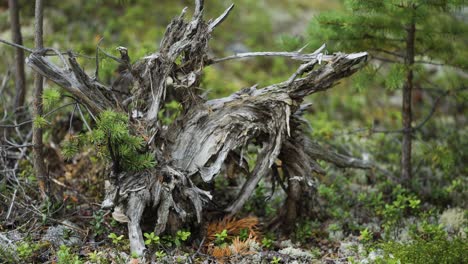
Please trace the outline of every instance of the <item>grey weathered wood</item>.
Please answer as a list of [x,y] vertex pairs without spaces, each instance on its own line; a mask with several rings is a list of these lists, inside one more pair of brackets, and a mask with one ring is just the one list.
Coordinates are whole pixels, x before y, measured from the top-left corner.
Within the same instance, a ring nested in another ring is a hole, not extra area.
[[[155,224],[155,233],[162,233],[170,226],[178,225],[174,221],[202,220],[204,206],[212,197],[209,190],[202,190],[196,183],[212,181],[236,152],[242,162],[244,146],[255,142],[260,149],[255,166],[240,189],[238,196],[224,211],[232,215],[240,210],[251,195],[260,180],[271,173],[271,168],[278,158],[284,160],[286,169],[290,174],[290,187],[294,189],[305,184],[313,172],[323,173],[316,160],[320,159],[346,167],[369,168],[367,163],[332,152],[307,138],[297,124],[301,118],[295,113],[302,112],[301,104],[305,96],[328,89],[339,80],[352,74],[367,61],[367,53],[323,55],[324,45],[312,53],[302,53],[303,49],[295,52],[262,52],[239,54],[219,59],[209,57],[208,42],[214,29],[218,28],[231,11],[232,6],[212,22],[203,20],[203,1],[197,0],[194,14],[190,20],[185,19],[186,9],[169,24],[158,51],[143,58],[132,65],[126,64],[127,81],[119,83],[129,86],[118,89],[132,92],[117,95],[115,89],[88,76],[69,52],[61,67],[47,59],[44,50],[36,50],[28,57],[28,65],[37,72],[62,86],[94,114],[106,109],[127,112],[132,118],[128,120],[135,132],[147,138],[148,151],[155,155],[158,165],[153,169],[136,172],[114,171],[110,175],[105,198],[102,205],[106,208],[117,206],[124,209],[128,222],[131,250],[141,254],[144,248],[139,224],[146,210],[157,213],[150,216]],[[200,94],[200,85],[203,68],[212,64],[238,59],[259,56],[280,56],[302,61],[302,65],[284,82],[261,88],[255,86],[241,90],[227,97],[207,101]],[[183,108],[181,114],[173,124],[164,127],[158,119],[158,112],[165,107],[166,98],[179,101]],[[291,197],[291,204],[295,204],[297,199]],[[121,63],[126,60],[116,58]],[[238,164],[246,172],[245,166]]]

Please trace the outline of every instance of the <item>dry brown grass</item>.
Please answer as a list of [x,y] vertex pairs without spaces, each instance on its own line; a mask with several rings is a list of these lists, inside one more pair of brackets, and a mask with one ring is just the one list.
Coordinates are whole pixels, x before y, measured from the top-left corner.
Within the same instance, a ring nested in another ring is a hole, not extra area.
[[[255,253],[250,250],[250,246],[257,241],[257,239],[260,235],[258,228],[258,218],[254,217],[248,217],[240,219],[226,218],[219,221],[210,223],[207,228],[207,247],[206,252],[217,259],[218,263],[223,263],[231,257],[238,255],[246,255]],[[213,241],[217,240],[215,235],[224,231],[222,230],[226,230],[228,235],[226,239],[226,243],[222,245],[215,245]],[[243,242],[239,237],[242,230],[248,230],[249,237]]]
[[258,228],[259,223],[258,218],[254,217],[248,217],[237,220],[233,218],[226,217],[219,221],[210,223],[207,229],[207,240],[208,244],[216,240],[215,234],[220,234],[223,230],[227,230],[228,235],[227,239],[231,240],[239,235],[242,230],[247,229],[249,232],[249,236],[256,237],[260,237],[260,234]]
[[236,256],[241,256],[253,254],[256,252],[250,250],[252,243],[256,243],[256,238],[251,236],[243,242],[239,237],[235,237],[230,245],[226,245],[216,246],[212,245],[208,247],[207,253],[216,258],[219,263],[223,263],[231,257]]

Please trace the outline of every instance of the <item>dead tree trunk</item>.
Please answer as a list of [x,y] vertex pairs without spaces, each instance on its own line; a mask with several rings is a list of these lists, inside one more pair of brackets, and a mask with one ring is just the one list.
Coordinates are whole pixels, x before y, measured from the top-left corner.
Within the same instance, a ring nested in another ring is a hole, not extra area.
[[[47,197],[46,186],[47,188],[46,177],[47,177],[43,151],[44,146],[42,136],[42,128],[33,125],[33,136],[32,136],[34,155],[34,167],[40,190],[41,196],[43,199]],[[43,0],[36,0],[35,9],[35,49],[39,51],[43,48]],[[33,102],[33,114],[34,118],[40,118],[43,114],[42,98],[43,88],[43,78],[40,73],[36,73],[34,77],[34,88],[35,86]]]
[[[208,45],[212,32],[228,15],[232,6],[216,19],[207,21],[203,20],[203,1],[197,0],[194,14],[190,20],[184,20],[186,9],[169,24],[158,51],[141,59],[132,65],[125,58],[127,51],[121,48],[122,58],[117,60],[127,69],[126,81],[118,82],[119,88],[103,84],[87,75],[70,52],[67,59],[52,49],[37,50],[28,57],[28,65],[37,72],[60,85],[70,93],[95,116],[107,109],[126,112],[131,117],[128,121],[136,134],[145,139],[147,150],[155,156],[157,164],[154,168],[136,172],[113,170],[102,207],[120,207],[128,218],[129,237],[131,242],[131,250],[141,255],[145,248],[139,224],[146,207],[157,212],[153,217],[157,234],[163,232],[168,224],[168,219],[184,221],[195,218],[198,222],[202,221],[204,204],[212,197],[209,191],[202,190],[199,183],[213,181],[227,161],[228,154],[235,152],[241,158],[248,144],[257,144],[260,150],[255,166],[250,172],[237,197],[224,211],[228,214],[236,214],[244,205],[261,179],[270,174],[271,168],[277,159],[283,157],[291,177],[311,177],[310,172],[316,168],[316,158],[347,166],[364,165],[357,160],[332,153],[307,139],[294,124],[294,113],[298,110],[305,96],[328,89],[337,81],[352,74],[360,68],[367,59],[367,53],[322,55],[323,46],[313,53],[303,54],[300,50],[296,52],[262,52],[244,53],[220,59],[209,58]],[[207,100],[200,96],[200,84],[204,67],[229,60],[256,56],[284,56],[303,63],[287,81],[261,88],[253,87],[244,89],[224,98]],[[158,119],[158,112],[165,107],[166,100],[169,96],[179,102],[184,109],[175,122],[164,127]],[[62,58],[63,66],[52,63],[45,54],[53,51]],[[131,92],[117,95],[114,91],[123,89]],[[305,181],[298,181],[302,187]],[[120,87],[126,83],[129,87]]]
[[[18,110],[23,107],[24,103],[26,90],[25,87],[25,81],[24,58],[24,51],[20,48],[15,48],[15,86],[16,90],[15,103],[15,108],[18,112]],[[19,45],[23,45],[21,30],[20,17],[19,9],[20,11],[18,0],[9,0],[10,18],[10,22],[12,33],[12,38],[13,42]]]

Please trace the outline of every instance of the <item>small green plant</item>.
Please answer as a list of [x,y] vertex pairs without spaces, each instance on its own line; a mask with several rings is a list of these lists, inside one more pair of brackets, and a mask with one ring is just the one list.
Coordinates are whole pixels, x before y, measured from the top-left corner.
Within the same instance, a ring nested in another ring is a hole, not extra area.
[[296,229],[294,233],[295,237],[296,240],[301,243],[306,243],[309,238],[311,238],[312,234],[312,227],[310,223],[306,221],[302,221],[302,222],[296,224]]
[[182,109],[182,108],[181,104],[174,100],[171,101],[165,104],[164,109],[160,110],[158,114],[158,118],[164,125],[168,125],[172,123],[179,115]]
[[150,153],[146,153],[142,151],[145,145],[144,139],[140,136],[132,135],[128,120],[128,116],[122,113],[106,110],[100,114],[96,122],[96,128],[91,131],[87,136],[80,136],[69,140],[62,143],[62,152],[68,159],[77,153],[82,145],[86,144],[92,144],[96,149],[99,157],[107,161],[112,161],[118,165],[118,169],[124,171],[136,171],[153,167],[156,164],[154,156]]
[[244,241],[248,239],[249,235],[249,230],[246,228],[242,229],[241,229],[239,233],[239,239],[242,241]]
[[177,256],[176,259],[176,263],[185,263],[187,259],[186,255],[182,256]]
[[56,105],[60,100],[61,95],[59,90],[57,89],[51,88],[49,89],[45,89],[43,93],[43,104],[45,109],[50,109]]
[[105,264],[109,263],[109,262],[105,256],[103,252],[99,251],[95,251],[88,254],[89,261],[92,263],[99,264]]
[[162,250],[160,250],[156,252],[155,255],[157,260],[161,261],[166,255],[166,253]]
[[440,240],[447,239],[447,234],[445,230],[444,229],[442,224],[436,225],[438,224],[432,224],[425,221],[419,226],[412,226],[412,228],[410,228],[410,234],[413,239],[418,240],[418,239],[427,241],[436,240]]
[[360,233],[360,239],[363,243],[367,243],[373,240],[373,232],[371,231],[367,228],[363,230]]
[[216,233],[215,236],[216,238],[214,243],[219,246],[225,244],[226,244],[226,240],[228,236],[227,230],[225,229],[220,233]]
[[270,264],[279,264],[282,259],[283,258],[274,256],[272,260],[271,259]]
[[30,243],[26,242],[22,242],[17,245],[17,249],[18,257],[19,257],[24,260],[29,259],[33,254],[35,250],[34,247]]
[[39,128],[43,128],[50,123],[43,117],[41,116],[36,116],[33,122],[34,127]]
[[71,252],[70,253],[70,248],[65,245],[61,245],[58,251],[57,252],[57,264],[79,264],[83,263],[79,258],[78,256]]
[[386,204],[383,208],[377,210],[378,214],[382,215],[384,222],[383,226],[386,235],[390,235],[392,232],[395,238],[401,225],[401,222],[407,212],[410,211],[416,212],[420,204],[420,200],[413,195],[409,195],[405,194],[405,190],[400,188],[395,188],[393,193],[397,193],[396,199],[390,204]]
[[273,240],[269,238],[265,237],[264,237],[261,242],[263,247],[268,248],[266,249],[270,249],[271,248],[273,244]]
[[[256,188],[254,193],[252,197],[246,204],[244,208],[245,212],[255,212],[256,215],[261,216],[268,216],[266,217],[273,216],[276,212],[275,205],[279,204],[281,200],[276,199],[270,200],[270,194],[268,191],[268,189],[263,181],[260,181]],[[256,159],[256,155],[252,154],[248,154],[248,160],[249,166],[254,166]]]
[[321,250],[318,248],[313,248],[310,250],[310,254],[315,258],[320,258],[321,254]]
[[136,252],[132,252],[131,254],[131,258],[134,259],[138,259],[140,257],[138,253]]
[[334,232],[342,230],[342,226],[341,228],[340,224],[336,223],[333,223],[329,224],[327,228],[329,232]]
[[413,209],[415,209],[419,208],[419,206],[421,202],[420,200],[413,197],[411,197],[408,199],[409,205],[409,207]]
[[145,245],[159,245],[160,243],[160,237],[154,234],[154,232],[150,232],[152,233],[144,233],[145,241]]
[[356,264],[357,263],[354,256],[351,256],[347,257],[347,259],[348,263],[352,264]]
[[118,236],[114,233],[111,233],[107,236],[113,241],[111,242],[115,245],[118,245],[122,243],[124,236],[122,235]]
[[104,212],[101,210],[100,210],[93,213],[93,218],[91,222],[91,224],[94,234],[98,236],[102,234],[106,231],[105,228],[104,224],[103,226],[104,220]]
[[[23,242],[16,243],[16,254],[19,259],[20,260],[25,263],[28,262],[32,262],[40,249],[46,245],[48,244],[46,244],[38,242],[22,241]],[[2,253],[6,253],[7,252],[2,252],[2,250],[0,250],[0,259],[5,257],[8,259],[14,259],[14,253],[10,254],[2,255]],[[11,248],[7,248],[8,251],[11,251]]]
[[174,243],[178,248],[181,245],[182,241],[187,241],[191,234],[189,231],[187,231],[179,230],[179,232],[178,230],[174,239]]

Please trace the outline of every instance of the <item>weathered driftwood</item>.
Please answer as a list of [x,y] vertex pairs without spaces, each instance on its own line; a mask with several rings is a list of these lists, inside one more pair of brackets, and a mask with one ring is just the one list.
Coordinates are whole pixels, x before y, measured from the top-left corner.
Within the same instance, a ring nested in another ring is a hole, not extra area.
[[[108,85],[99,82],[98,78],[88,76],[70,52],[66,58],[61,56],[64,66],[53,64],[45,54],[47,50],[34,51],[28,58],[28,65],[69,92],[94,115],[106,109],[128,112],[133,131],[147,139],[148,150],[155,155],[158,164],[154,169],[137,172],[112,171],[106,191],[106,196],[102,206],[106,208],[117,207],[124,212],[128,224],[131,250],[140,254],[145,250],[140,227],[140,222],[145,211],[154,211],[155,231],[158,235],[165,230],[170,219],[186,220],[196,218],[198,222],[202,221],[202,213],[205,202],[212,198],[209,191],[200,189],[195,183],[213,181],[227,161],[228,155],[234,153],[242,158],[247,145],[255,142],[260,148],[256,164],[239,192],[238,197],[225,209],[226,213],[233,215],[241,209],[261,179],[270,174],[275,161],[281,159],[284,176],[288,177],[290,221],[294,220],[297,201],[300,188],[307,188],[307,181],[313,172],[324,172],[317,164],[318,159],[334,163],[339,166],[369,168],[367,163],[328,151],[304,135],[298,126],[300,106],[305,96],[328,89],[337,81],[356,72],[367,60],[367,53],[322,55],[323,46],[313,53],[303,55],[302,50],[295,52],[266,52],[241,54],[219,59],[208,57],[208,43],[212,31],[227,17],[233,6],[229,7],[219,18],[207,22],[203,20],[203,1],[197,0],[192,19],[184,20],[185,10],[169,24],[158,51],[141,59],[133,65],[129,63],[127,49],[119,48],[123,58],[114,58],[121,63],[119,71],[125,79]],[[228,97],[207,101],[200,94],[201,75],[205,66],[234,59],[255,56],[283,56],[304,62],[287,81],[262,88],[252,87],[241,90]],[[158,112],[163,109],[168,97],[181,103],[183,111],[174,123],[164,127],[158,119]]]

